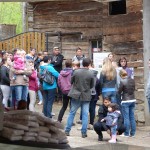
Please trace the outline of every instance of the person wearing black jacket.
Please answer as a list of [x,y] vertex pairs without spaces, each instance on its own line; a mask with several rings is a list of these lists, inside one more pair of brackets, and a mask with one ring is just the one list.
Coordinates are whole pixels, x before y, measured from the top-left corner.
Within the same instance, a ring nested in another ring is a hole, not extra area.
[[52,57],[51,64],[53,64],[54,69],[60,73],[60,72],[62,69],[62,65],[64,56],[61,54],[60,55],[60,51],[58,47],[54,47],[53,49],[53,53]]
[[8,107],[8,101],[10,94],[10,86],[9,71],[9,67],[11,64],[11,59],[9,58],[4,58],[2,61],[3,66],[2,64],[1,69],[0,73],[1,71],[0,77],[1,75],[1,88],[3,95],[3,103],[5,107]]
[[[108,109],[108,105],[112,102],[111,101],[108,97],[105,97],[103,100],[103,105],[100,105],[99,107],[98,114],[99,118],[97,122],[94,124],[94,129],[95,131],[98,135],[98,141],[102,141],[103,140],[103,136],[102,131],[106,131],[109,135],[110,133],[110,127],[106,125],[106,122],[101,122],[102,119],[107,116]],[[123,133],[125,130],[125,128],[123,124],[123,119],[121,115],[120,115],[118,119],[117,130],[119,135]]]
[[[57,72],[61,73],[60,72],[62,69],[62,65],[64,56],[61,54],[60,55],[60,51],[58,47],[54,47],[53,50],[53,54],[51,60],[51,65],[52,63],[54,68]],[[62,94],[60,88],[58,87],[57,95],[56,100],[58,103],[60,101],[61,103],[62,99]]]

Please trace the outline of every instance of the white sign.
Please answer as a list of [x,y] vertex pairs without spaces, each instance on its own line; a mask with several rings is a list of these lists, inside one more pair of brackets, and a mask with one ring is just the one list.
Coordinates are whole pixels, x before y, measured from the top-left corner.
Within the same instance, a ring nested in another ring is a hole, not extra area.
[[105,53],[102,52],[100,53],[93,53],[93,62],[95,70],[99,71],[98,72],[97,78],[98,77],[99,79],[101,70],[103,64],[103,60],[107,57],[109,56],[107,55],[111,52],[106,52],[108,53],[104,52]]
[[93,53],[93,60],[94,68],[101,68],[102,67],[104,58],[108,57],[108,54],[111,52],[103,52],[105,53],[102,52],[100,53]]

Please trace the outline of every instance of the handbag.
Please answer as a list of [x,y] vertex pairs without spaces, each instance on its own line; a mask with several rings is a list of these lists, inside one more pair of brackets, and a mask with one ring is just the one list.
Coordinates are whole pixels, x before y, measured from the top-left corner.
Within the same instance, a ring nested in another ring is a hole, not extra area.
[[51,85],[54,83],[55,78],[52,74],[51,72],[50,72],[46,69],[44,69],[42,75],[41,74],[41,79],[45,82]]

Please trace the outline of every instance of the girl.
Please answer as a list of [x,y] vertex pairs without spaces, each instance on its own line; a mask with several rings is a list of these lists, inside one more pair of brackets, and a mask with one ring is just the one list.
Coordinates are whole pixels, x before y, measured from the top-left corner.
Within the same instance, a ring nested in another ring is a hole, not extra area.
[[126,128],[126,129],[123,136],[130,137],[128,136],[134,137],[135,135],[136,129],[136,125],[134,113],[135,109],[135,103],[136,101],[134,93],[135,89],[135,83],[134,79],[129,78],[127,72],[125,70],[121,70],[120,73],[121,78],[122,78],[120,82],[119,92],[121,95],[122,99],[121,103],[121,107],[124,119],[124,125]]
[[118,109],[118,105],[113,103],[109,104],[108,108],[108,112],[106,117],[101,120],[101,122],[102,122],[106,121],[106,125],[109,126],[110,126],[111,132],[111,140],[107,141],[110,143],[116,143],[116,137],[117,129],[117,125],[118,119],[121,113],[120,112]]
[[[14,62],[13,66],[14,64],[14,69],[19,70],[25,70],[26,69],[25,66],[25,56],[26,52],[23,50],[17,50],[16,54],[15,54],[13,59],[14,59],[13,63]],[[16,80],[16,75],[15,73],[12,79],[12,80]],[[24,80],[26,81],[27,79],[26,75],[23,75]]]
[[32,66],[31,70],[32,68],[32,73],[29,77],[29,99],[30,97],[29,110],[31,111],[35,111],[35,107],[36,97],[36,93],[38,90],[38,83],[37,72],[34,68],[34,62],[31,60],[29,61],[31,68]]
[[128,77],[134,78],[133,75],[133,71],[129,68],[127,66],[127,59],[125,57],[121,57],[119,60],[118,65],[120,67],[122,67],[122,69],[126,70]]

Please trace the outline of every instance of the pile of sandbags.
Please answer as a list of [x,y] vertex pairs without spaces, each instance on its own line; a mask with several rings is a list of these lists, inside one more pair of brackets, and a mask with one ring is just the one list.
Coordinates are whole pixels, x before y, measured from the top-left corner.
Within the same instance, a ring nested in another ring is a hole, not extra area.
[[64,144],[68,143],[68,142],[67,138],[63,129],[64,129],[63,125],[60,123],[44,116],[41,114],[36,112],[32,112],[27,110],[13,110],[15,111],[11,111],[4,114],[3,127],[3,128],[0,134],[1,136],[6,138],[12,141],[20,140],[27,141],[33,141],[49,143]]

